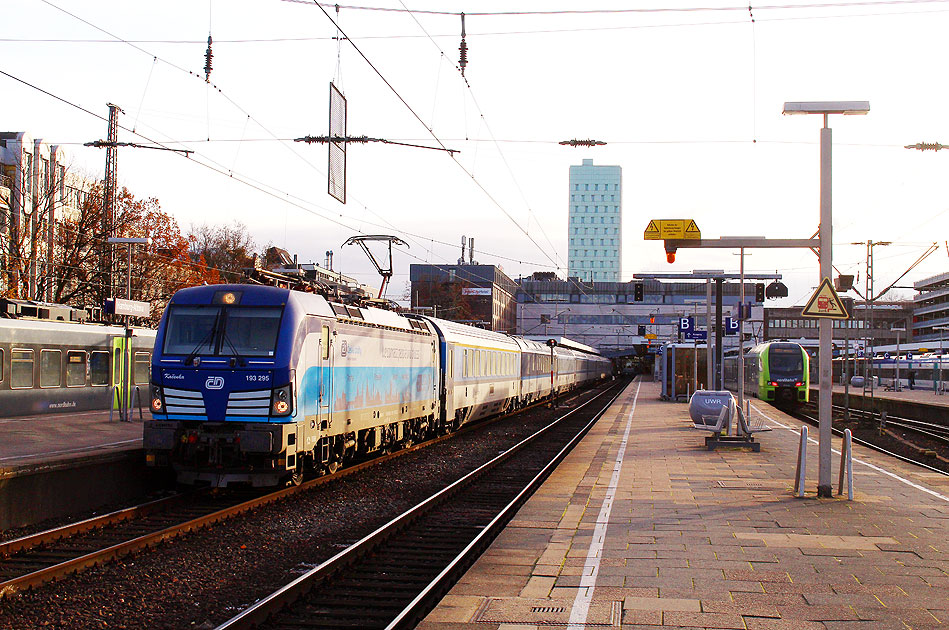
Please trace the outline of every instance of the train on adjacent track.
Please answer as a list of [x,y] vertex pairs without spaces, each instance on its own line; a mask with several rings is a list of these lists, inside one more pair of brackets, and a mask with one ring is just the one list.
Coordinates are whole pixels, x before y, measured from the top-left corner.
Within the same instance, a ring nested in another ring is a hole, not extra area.
[[240,483],[261,486],[300,482],[304,471],[333,471],[353,457],[404,447],[429,436],[448,433],[473,420],[508,411],[611,375],[611,362],[593,352],[539,342],[424,316],[400,314],[389,310],[330,302],[321,295],[266,286],[218,285],[184,289],[174,295],[159,326],[152,363],[151,419],[144,424],[144,446],[148,465],[173,467],[180,483],[222,486]]
[[[810,358],[806,350],[800,344],[786,341],[770,341],[756,345],[744,354],[744,376],[745,392],[777,406],[792,407],[808,402],[809,398],[810,371]],[[725,387],[732,390],[738,390],[738,355],[725,356],[723,375]]]
[[[113,387],[121,382],[124,369],[125,327],[68,320],[77,309],[58,305],[2,299],[0,308],[0,417],[24,416],[79,411],[105,410],[117,404],[120,398]],[[150,378],[151,353],[156,331],[135,328],[131,348],[132,384],[141,387],[143,401],[147,397]]]

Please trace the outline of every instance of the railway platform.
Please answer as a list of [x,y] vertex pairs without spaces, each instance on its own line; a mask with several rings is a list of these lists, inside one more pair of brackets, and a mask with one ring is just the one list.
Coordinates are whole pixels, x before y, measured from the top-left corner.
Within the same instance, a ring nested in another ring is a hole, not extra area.
[[43,520],[92,509],[142,494],[152,483],[143,464],[142,439],[143,426],[136,411],[131,422],[110,421],[108,411],[83,412],[0,418],[0,530],[30,525]]
[[[516,630],[551,627],[700,628],[782,629],[929,628],[949,626],[949,478],[854,445],[854,500],[817,498],[817,444],[809,444],[805,499],[792,495],[801,423],[755,399],[751,409],[775,429],[761,436],[761,452],[733,449],[705,450],[703,434],[692,428],[686,405],[659,401],[659,383],[636,381],[626,388],[604,416],[514,518],[490,547],[418,627],[425,630],[493,629]],[[839,453],[835,450],[834,487]]]
[[141,449],[142,422],[136,412],[131,422],[119,422],[116,414],[110,423],[109,411],[89,411],[83,412],[0,418],[0,471],[6,473],[18,468],[42,466],[78,458],[85,458],[103,453],[113,454],[117,451]]
[[[916,387],[912,390],[905,386],[900,390],[892,390],[879,386],[873,389],[873,397],[877,399],[916,403],[935,406],[949,407],[949,394],[936,393],[932,388],[926,388]],[[836,383],[833,387],[834,399],[845,394],[845,386]],[[850,386],[849,391],[850,396],[864,396],[864,389]],[[816,395],[819,389],[815,386],[811,386],[811,395]],[[868,392],[865,397],[870,397]]]

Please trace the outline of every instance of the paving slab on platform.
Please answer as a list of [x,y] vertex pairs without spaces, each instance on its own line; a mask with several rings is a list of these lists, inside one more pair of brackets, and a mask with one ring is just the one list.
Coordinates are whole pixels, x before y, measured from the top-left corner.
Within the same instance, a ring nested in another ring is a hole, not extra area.
[[799,422],[756,399],[751,405],[775,430],[760,435],[761,452],[735,449],[704,450],[704,435],[691,427],[686,404],[659,401],[659,384],[635,381],[623,394],[432,613],[417,627],[427,630],[472,629],[522,630],[563,627],[810,629],[949,627],[949,477],[896,461],[854,445],[855,500],[816,498],[817,444],[809,445],[805,499],[794,498],[792,491],[797,458]]

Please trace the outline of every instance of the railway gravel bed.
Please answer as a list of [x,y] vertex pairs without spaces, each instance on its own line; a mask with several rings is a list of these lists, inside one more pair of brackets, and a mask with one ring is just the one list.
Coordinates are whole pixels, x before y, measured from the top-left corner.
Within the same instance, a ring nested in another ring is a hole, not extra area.
[[[864,414],[852,411],[850,421],[845,420],[843,409],[836,406],[833,409],[833,429],[841,431],[850,429],[854,438],[874,445],[889,452],[945,472],[949,473],[949,443],[929,437],[912,430],[894,425],[896,418],[892,418],[890,424],[881,430],[879,417],[869,417]],[[809,403],[801,408],[808,415],[816,417],[817,413],[816,403]]]
[[[563,410],[533,409],[332,482],[134,556],[90,570],[0,602],[0,629],[50,628],[55,629],[94,628],[213,628],[245,607],[328,558],[541,427]],[[577,396],[587,399],[598,389]]]

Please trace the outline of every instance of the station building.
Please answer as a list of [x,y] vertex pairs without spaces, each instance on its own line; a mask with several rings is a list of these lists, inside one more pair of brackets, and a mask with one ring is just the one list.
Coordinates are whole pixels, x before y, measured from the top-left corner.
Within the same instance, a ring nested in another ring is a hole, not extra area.
[[[913,331],[913,304],[909,302],[874,302],[870,309],[865,302],[854,302],[851,320],[833,320],[833,336],[835,348],[835,355],[843,353],[848,343],[852,352],[857,352],[871,346],[875,349],[895,347],[898,342],[907,346],[918,340]],[[764,309],[764,340],[784,339],[800,343],[809,349],[817,350],[819,334],[819,319],[802,317],[803,306],[789,307],[768,307]],[[895,330],[900,328],[906,329],[899,332]]]
[[[692,317],[698,330],[706,330],[706,283],[697,281],[670,281],[648,280],[625,282],[585,282],[573,277],[567,281],[549,278],[553,274],[536,274],[520,281],[517,296],[517,334],[530,337],[543,336],[554,338],[564,337],[597,349],[606,356],[637,354],[655,354],[661,345],[682,340],[679,334],[679,319],[685,317]],[[763,306],[759,303],[752,306],[751,317],[745,324],[746,346],[749,340],[761,340]],[[739,300],[740,288],[738,282],[725,282],[723,286],[723,315],[731,315]],[[754,283],[745,282],[746,301],[754,301]],[[636,301],[635,285],[643,284],[643,301]],[[725,337],[725,346],[738,345],[737,337]]]
[[913,300],[913,315],[912,328],[914,338],[918,341],[944,341],[949,331],[942,328],[949,327],[949,271],[915,282],[914,287],[917,293]]
[[593,165],[593,159],[584,159],[581,165],[572,165],[569,170],[568,277],[575,277],[587,282],[617,282],[621,279],[622,241],[622,170],[620,166]]
[[516,325],[516,302],[517,284],[506,275],[499,266],[473,263],[450,265],[410,264],[411,300],[412,311],[430,313],[435,317],[472,325],[495,331],[514,334]]

